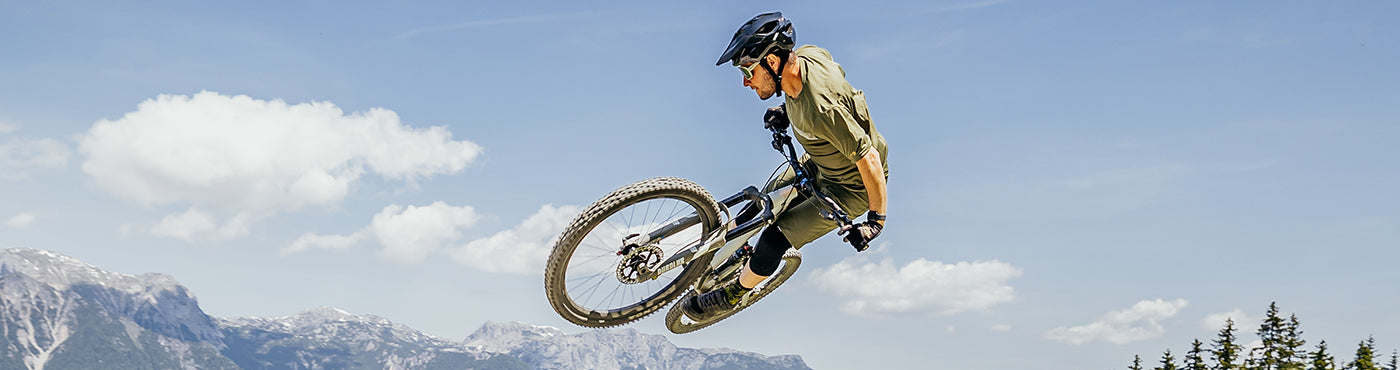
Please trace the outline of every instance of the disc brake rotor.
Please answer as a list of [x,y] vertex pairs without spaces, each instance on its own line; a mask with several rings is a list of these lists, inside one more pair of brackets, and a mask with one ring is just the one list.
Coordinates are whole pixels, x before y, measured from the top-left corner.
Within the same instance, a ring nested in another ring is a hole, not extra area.
[[624,256],[618,265],[617,272],[618,280],[626,284],[638,284],[646,281],[641,277],[655,270],[660,264],[665,253],[661,248],[655,245],[633,247],[631,252]]

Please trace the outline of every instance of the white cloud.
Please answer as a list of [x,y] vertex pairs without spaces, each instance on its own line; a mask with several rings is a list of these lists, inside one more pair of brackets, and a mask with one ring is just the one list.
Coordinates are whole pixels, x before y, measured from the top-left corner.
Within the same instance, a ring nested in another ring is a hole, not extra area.
[[18,126],[12,124],[8,124],[4,122],[0,122],[0,134],[5,134],[16,131],[18,128]]
[[165,217],[155,225],[147,230],[152,235],[174,238],[191,242],[196,241],[203,241],[224,240],[247,235],[249,231],[249,226],[253,221],[254,217],[245,213],[241,213],[233,217],[221,226],[216,224],[214,218],[207,213],[196,208],[192,207],[182,213],[172,214]]
[[1014,289],[1005,283],[1010,279],[1020,276],[1022,271],[1012,265],[998,261],[948,264],[920,259],[898,268],[889,258],[879,263],[870,263],[863,257],[857,255],[828,268],[816,270],[811,277],[821,289],[846,299],[839,309],[850,314],[873,316],[896,316],[922,314],[950,314],[985,309],[997,304],[1014,300]]
[[26,170],[31,169],[60,169],[65,168],[71,155],[71,151],[67,145],[56,140],[47,138],[34,140],[21,138],[12,138],[0,144],[0,178],[11,179],[20,179],[28,177]]
[[165,236],[190,241],[195,240],[197,235],[209,233],[213,232],[216,228],[213,222],[207,214],[196,209],[192,208],[183,213],[168,215],[150,229],[150,233],[159,236]]
[[991,330],[1001,332],[1008,332],[1012,330],[1013,329],[1012,325],[1006,324],[998,324],[991,327]]
[[346,235],[326,235],[306,233],[281,250],[283,255],[317,249],[326,250],[345,249],[370,239],[382,247],[379,254],[385,259],[406,264],[418,263],[438,253],[445,253],[460,263],[488,272],[523,273],[531,274],[541,272],[553,241],[580,211],[579,207],[545,205],[514,228],[499,232],[489,237],[468,241],[463,240],[463,231],[474,226],[481,217],[469,206],[455,207],[440,201],[423,207],[390,205],[374,216],[370,224],[359,231]]
[[225,222],[223,226],[222,225],[215,236],[219,239],[225,239],[244,236],[248,234],[252,224],[257,221],[257,217],[249,213],[241,212],[232,217],[229,221]]
[[[350,193],[351,185],[367,173],[412,184],[419,178],[460,172],[480,154],[482,148],[466,140],[454,140],[444,126],[422,129],[405,126],[394,111],[376,108],[365,112],[346,114],[332,103],[316,102],[291,105],[279,100],[264,101],[244,96],[228,96],[206,91],[193,95],[163,95],[145,102],[119,119],[98,121],[80,140],[79,150],[85,157],[82,168],[97,188],[119,199],[145,204],[183,203],[233,213],[230,235],[267,215],[313,206],[331,206],[339,203]],[[194,222],[186,227],[199,227],[196,216],[186,213],[179,221]]]
[[349,235],[321,235],[314,233],[307,233],[301,236],[290,245],[282,250],[283,255],[315,249],[334,250],[346,249],[359,243],[364,240],[367,233],[363,232],[359,232]]
[[489,272],[500,272],[526,274],[534,274],[541,273],[554,241],[563,230],[581,210],[576,206],[562,206],[544,205],[533,215],[514,228],[500,232],[490,237],[472,241],[460,247],[448,251],[454,259],[463,264]]
[[1252,332],[1259,327],[1260,323],[1258,318],[1251,317],[1242,310],[1237,308],[1232,311],[1207,315],[1201,322],[1202,326],[1208,330],[1219,332],[1225,327],[1227,319],[1233,320],[1235,329],[1244,332]]
[[452,206],[440,201],[426,206],[403,206],[395,204],[387,206],[373,217],[369,225],[354,233],[347,235],[324,235],[309,233],[303,235],[282,250],[283,255],[315,249],[330,250],[345,249],[371,238],[381,246],[380,255],[388,260],[408,264],[417,263],[448,246],[461,241],[462,230],[472,227],[481,218],[471,206]]
[[10,218],[6,221],[6,225],[13,228],[23,228],[27,227],[32,224],[36,217],[35,215],[28,213],[21,213],[17,215]]
[[442,202],[436,202],[424,207],[390,205],[374,217],[368,230],[382,244],[381,256],[393,261],[404,263],[419,263],[428,256],[459,240],[461,236],[460,230],[472,227],[479,218],[470,206],[454,207]]
[[1165,331],[1159,321],[1173,317],[1179,313],[1181,309],[1188,305],[1188,301],[1181,299],[1170,301],[1157,299],[1140,301],[1128,309],[1108,313],[1097,321],[1086,325],[1071,327],[1062,327],[1051,330],[1045,334],[1045,338],[1075,345],[1093,341],[1104,341],[1120,344],[1160,337]]

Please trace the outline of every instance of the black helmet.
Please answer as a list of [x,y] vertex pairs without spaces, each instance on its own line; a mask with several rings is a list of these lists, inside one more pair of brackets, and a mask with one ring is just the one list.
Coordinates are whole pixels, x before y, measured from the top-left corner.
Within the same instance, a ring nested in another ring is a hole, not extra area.
[[735,34],[729,45],[716,63],[717,67],[728,61],[736,65],[753,62],[775,50],[792,50],[795,45],[795,31],[790,21],[783,17],[781,12],[771,12],[758,15],[743,25]]

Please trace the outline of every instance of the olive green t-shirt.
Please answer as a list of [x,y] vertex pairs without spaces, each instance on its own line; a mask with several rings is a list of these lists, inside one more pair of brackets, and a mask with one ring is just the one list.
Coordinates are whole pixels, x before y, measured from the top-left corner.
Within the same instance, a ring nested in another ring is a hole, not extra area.
[[819,170],[818,178],[826,182],[837,184],[855,191],[864,191],[864,184],[855,163],[871,150],[878,151],[887,178],[888,174],[887,148],[885,140],[876,129],[870,117],[863,92],[852,87],[845,78],[845,73],[841,66],[835,62],[827,50],[811,45],[796,48],[792,53],[800,70],[803,88],[798,96],[786,96],[786,110],[798,141]]

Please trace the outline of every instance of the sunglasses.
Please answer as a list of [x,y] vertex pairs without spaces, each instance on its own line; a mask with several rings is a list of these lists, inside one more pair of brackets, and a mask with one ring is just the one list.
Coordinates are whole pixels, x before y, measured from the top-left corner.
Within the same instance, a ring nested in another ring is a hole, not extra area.
[[752,79],[754,75],[754,70],[760,63],[752,63],[746,67],[742,65],[738,67],[745,79]]

